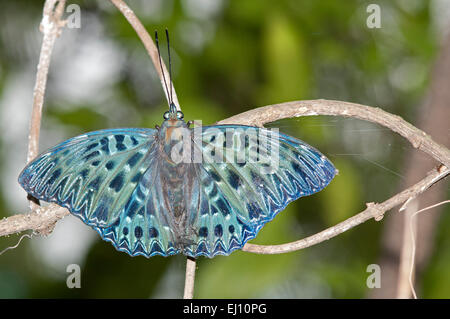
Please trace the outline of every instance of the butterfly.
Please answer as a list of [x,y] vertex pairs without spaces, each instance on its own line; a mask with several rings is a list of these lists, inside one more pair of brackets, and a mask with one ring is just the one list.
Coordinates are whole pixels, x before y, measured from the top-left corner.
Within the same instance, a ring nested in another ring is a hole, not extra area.
[[302,141],[274,130],[250,126],[234,125],[191,126],[192,122],[185,122],[183,113],[177,109],[172,99],[161,126],[153,128],[122,128],[94,131],[67,140],[45,151],[26,166],[21,173],[18,180],[27,193],[37,199],[54,203],[67,208],[71,213],[96,230],[103,239],[113,244],[115,248],[132,256],[168,256],[180,253],[190,257],[228,255],[234,251],[240,249],[293,200],[318,192],[327,186],[337,173],[332,163],[320,152]]

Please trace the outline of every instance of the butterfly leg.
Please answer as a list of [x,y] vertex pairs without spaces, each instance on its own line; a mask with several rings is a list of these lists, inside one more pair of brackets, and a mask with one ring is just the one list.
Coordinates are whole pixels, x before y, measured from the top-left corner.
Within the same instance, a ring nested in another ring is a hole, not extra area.
[[36,198],[30,194],[27,194],[27,200],[31,201],[36,204],[40,206],[40,202],[39,199]]

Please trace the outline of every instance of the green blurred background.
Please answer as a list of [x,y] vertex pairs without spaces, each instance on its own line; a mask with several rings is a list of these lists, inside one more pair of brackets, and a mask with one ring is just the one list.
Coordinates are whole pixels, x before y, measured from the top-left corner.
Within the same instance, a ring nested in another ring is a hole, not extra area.
[[[173,81],[186,119],[199,119],[208,124],[258,106],[294,100],[322,98],[347,101],[380,107],[413,123],[425,97],[430,80],[430,72],[438,52],[444,22],[450,19],[444,13],[445,1],[402,1],[198,0],[171,1],[163,0],[127,1],[150,33],[168,28],[171,34]],[[67,1],[81,6],[81,29],[64,29],[54,48],[45,99],[40,146],[42,150],[70,137],[92,130],[117,127],[153,127],[162,121],[162,114],[167,108],[162,89],[153,66],[141,42],[126,20],[109,1]],[[143,258],[118,252],[75,217],[69,216],[58,223],[53,233],[47,238],[24,239],[19,247],[0,256],[0,298],[149,297],[182,297],[185,260],[183,256]],[[366,202],[382,201],[400,190],[404,177],[406,154],[412,149],[408,142],[384,128],[357,120],[323,116],[278,121],[269,125],[314,145],[331,159],[340,172],[330,186],[320,193],[294,202],[263,229],[253,243],[268,244],[284,243],[310,235],[333,225],[364,209]],[[371,220],[327,242],[298,252],[281,255],[258,255],[238,251],[229,256],[198,260],[195,298],[366,298],[372,293],[366,285],[367,265],[379,262],[383,223]],[[28,210],[25,192],[18,186],[17,177],[25,164],[32,95],[42,36],[38,29],[42,13],[43,1],[2,1],[0,40],[0,173],[0,218]],[[421,276],[421,297],[450,298],[449,207],[439,221],[431,259]],[[366,25],[367,7],[372,2],[381,6],[381,29],[369,29]],[[79,263],[82,271],[81,289],[68,289],[66,266]],[[0,239],[0,250],[17,243],[19,234]],[[168,59],[164,48],[162,58]]]

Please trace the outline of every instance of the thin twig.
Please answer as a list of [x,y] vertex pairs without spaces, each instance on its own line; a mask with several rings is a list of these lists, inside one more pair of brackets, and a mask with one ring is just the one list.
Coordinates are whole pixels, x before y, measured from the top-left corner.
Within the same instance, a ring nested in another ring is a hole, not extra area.
[[383,202],[378,204],[374,203],[368,203],[366,209],[360,213],[336,225],[318,233],[303,239],[285,244],[275,245],[259,245],[247,243],[242,250],[249,252],[261,254],[277,254],[291,252],[306,248],[320,243],[336,236],[356,226],[365,222],[370,219],[380,220],[386,212],[410,199],[418,196],[438,181],[442,180],[450,174],[450,170],[442,165],[440,168],[432,171],[421,181]]
[[6,248],[1,251],[0,250],[0,255],[2,255],[6,252],[10,250],[12,250],[18,247],[24,238],[28,238],[30,239],[32,238],[32,234],[25,234],[21,236],[16,244],[12,246]]
[[[131,9],[127,5],[124,1],[120,0],[111,0],[111,1],[125,17],[134,29],[144,45],[155,67],[161,82],[164,91],[166,96],[167,101],[169,101],[169,93],[164,90],[164,77],[160,67],[157,48],[155,44],[145,28],[137,17]],[[181,110],[175,90],[171,81],[170,80],[169,87],[169,91],[171,90],[172,94],[172,98],[178,110],[182,111]],[[170,77],[166,67],[162,60],[162,68],[166,79],[170,79]]]
[[[413,265],[414,259],[412,258],[414,246],[414,239],[411,238],[410,233],[408,226],[410,221],[412,222],[411,216],[418,208],[419,202],[418,198],[412,198],[403,204],[400,210],[405,211],[404,216],[405,222],[403,226],[403,235],[402,242],[399,259],[398,273],[397,284],[396,299],[406,299],[411,297],[411,291],[409,281],[409,274],[410,270]],[[416,223],[414,223],[414,227],[418,227]],[[411,233],[415,235],[415,232]]]
[[186,269],[185,285],[184,292],[184,299],[193,299],[194,293],[195,272],[196,268],[196,261],[194,258],[188,257],[187,256]]
[[415,290],[414,287],[413,281],[414,269],[414,265],[416,249],[416,245],[415,236],[416,238],[415,229],[415,224],[414,217],[420,213],[424,212],[435,207],[450,203],[450,200],[447,200],[427,207],[413,213],[410,218],[410,232],[412,244],[411,260],[410,264],[409,277],[409,283],[412,295],[413,295],[414,299],[417,299],[417,295]]
[[[39,62],[37,68],[36,79],[33,94],[33,101],[31,121],[30,125],[28,150],[27,159],[28,163],[38,155],[40,128],[47,78],[51,57],[55,41],[61,32],[61,28],[66,24],[61,19],[64,10],[65,0],[46,0],[43,11],[43,17],[40,25],[40,29],[43,34],[43,40],[40,53]],[[30,208],[35,209],[39,206],[32,201],[30,201]]]

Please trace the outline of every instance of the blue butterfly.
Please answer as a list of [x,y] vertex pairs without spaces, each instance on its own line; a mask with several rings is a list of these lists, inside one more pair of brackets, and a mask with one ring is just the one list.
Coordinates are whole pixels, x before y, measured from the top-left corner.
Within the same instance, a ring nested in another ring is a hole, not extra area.
[[[336,170],[330,161],[316,149],[299,140],[274,130],[240,125],[218,125],[190,128],[190,122],[186,123],[182,112],[177,110],[172,97],[172,84],[168,90],[162,66],[156,31],[155,37],[161,69],[169,102],[169,111],[165,112],[163,124],[154,129],[138,128],[109,129],[91,132],[70,139],[46,151],[27,165],[19,176],[19,183],[32,197],[66,207],[69,211],[98,232],[103,239],[110,242],[120,251],[126,252],[132,256],[141,255],[148,257],[158,255],[167,256],[181,253],[191,257],[225,255],[243,247],[246,242],[255,237],[261,228],[270,221],[293,200],[319,191],[326,187],[336,174]],[[171,67],[169,50],[169,76]],[[166,35],[169,48],[169,37],[166,29]]]
[[239,125],[218,125],[192,128],[183,119],[183,115],[172,102],[161,126],[154,129],[138,128],[124,128],[95,131],[72,138],[46,151],[26,166],[19,177],[19,183],[33,197],[65,207],[73,214],[97,231],[103,239],[110,242],[120,251],[126,252],[132,256],[141,255],[148,257],[156,255],[167,256],[180,253],[191,257],[225,255],[243,247],[246,242],[255,237],[260,229],[271,220],[293,200],[322,190],[335,176],[336,170],[331,162],[317,150],[303,142],[290,136],[263,128]]

